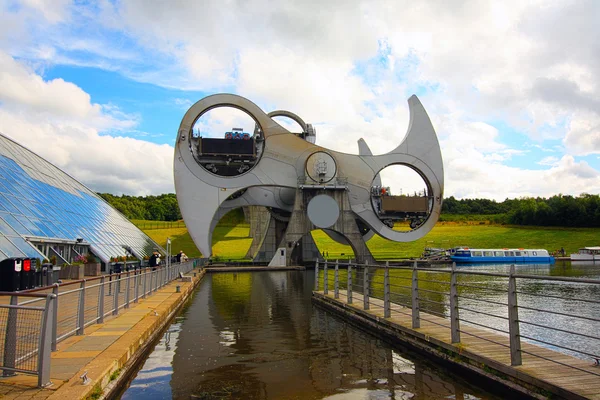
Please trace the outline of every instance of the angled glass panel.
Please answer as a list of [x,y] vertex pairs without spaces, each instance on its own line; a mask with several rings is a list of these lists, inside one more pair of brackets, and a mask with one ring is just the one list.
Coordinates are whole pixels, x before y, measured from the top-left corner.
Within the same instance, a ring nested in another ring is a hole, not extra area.
[[26,235],[31,235],[32,233],[23,225],[11,214],[6,213],[4,212],[0,212],[0,218],[1,218],[9,225],[19,234]]
[[4,195],[0,194],[0,203],[4,208],[10,212],[14,213],[21,214],[21,213],[16,206],[9,201]]
[[0,250],[9,257],[23,257],[25,254],[22,252],[12,243],[4,236],[0,234]]
[[23,215],[30,217],[34,216],[34,215],[31,209],[23,202],[16,197],[14,196],[6,195],[10,202],[16,206],[20,211]]
[[0,193],[10,193],[9,189],[8,188],[7,181],[3,180],[0,180]]
[[37,226],[37,225],[30,221],[27,217],[19,215],[14,215],[15,218],[22,224],[35,236],[45,236],[42,230],[40,230]]
[[18,234],[4,219],[0,218],[0,233],[6,235],[18,236]]
[[44,236],[51,237],[60,237],[45,224],[40,220],[36,218],[29,218],[31,222],[33,222],[38,228],[44,232]]
[[42,258],[42,255],[34,248],[32,244],[20,237],[9,237],[8,239],[22,252],[28,257],[33,258]]

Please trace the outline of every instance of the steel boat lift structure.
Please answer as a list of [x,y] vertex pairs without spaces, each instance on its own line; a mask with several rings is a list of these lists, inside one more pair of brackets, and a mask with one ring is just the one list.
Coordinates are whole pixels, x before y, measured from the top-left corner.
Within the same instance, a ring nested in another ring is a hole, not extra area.
[[[443,163],[438,139],[427,113],[416,96],[409,97],[410,121],[408,131],[402,142],[388,154],[372,155],[364,140],[359,140],[359,155],[338,152],[314,144],[316,133],[313,127],[288,110],[266,113],[246,98],[231,94],[216,94],[201,99],[186,112],[180,125],[175,146],[174,165],[175,187],[180,209],[191,237],[204,256],[210,256],[213,231],[221,217],[234,208],[244,207],[251,224],[252,243],[248,255],[257,261],[268,261],[272,265],[287,265],[310,262],[321,257],[309,233],[315,229],[323,229],[332,239],[352,246],[356,261],[362,263],[375,261],[365,243],[374,233],[397,242],[409,242],[421,238],[433,228],[440,215],[444,184]],[[193,132],[194,123],[207,112],[217,107],[231,107],[246,112],[255,122],[255,132],[249,140],[209,139],[196,136]],[[379,172],[391,165],[403,165],[411,168],[422,177],[426,185],[426,192],[421,199],[407,198],[386,199],[400,206],[390,210],[381,210],[379,199],[381,183]],[[276,122],[273,117],[289,117],[302,127],[302,133],[292,133]],[[426,207],[417,219],[407,210],[402,210],[402,204],[413,204],[417,200]],[[410,219],[411,230],[401,231],[392,229],[394,221]]]

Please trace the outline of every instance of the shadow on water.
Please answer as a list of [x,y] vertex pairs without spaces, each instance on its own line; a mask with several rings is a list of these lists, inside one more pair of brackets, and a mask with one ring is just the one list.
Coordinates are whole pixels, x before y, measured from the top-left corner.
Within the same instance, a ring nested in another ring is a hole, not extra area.
[[313,305],[311,299],[314,271],[295,271],[289,272],[227,273],[210,274],[202,281],[191,303],[171,326],[123,395],[122,399],[337,399],[496,399],[501,397],[475,386],[449,371],[407,350],[387,343]]

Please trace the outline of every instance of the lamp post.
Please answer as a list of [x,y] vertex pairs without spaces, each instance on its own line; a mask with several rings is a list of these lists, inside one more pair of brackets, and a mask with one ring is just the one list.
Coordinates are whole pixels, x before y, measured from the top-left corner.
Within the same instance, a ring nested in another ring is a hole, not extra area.
[[167,246],[166,244],[167,250],[167,255],[166,266],[169,267],[171,262],[171,242],[169,236],[167,239]]

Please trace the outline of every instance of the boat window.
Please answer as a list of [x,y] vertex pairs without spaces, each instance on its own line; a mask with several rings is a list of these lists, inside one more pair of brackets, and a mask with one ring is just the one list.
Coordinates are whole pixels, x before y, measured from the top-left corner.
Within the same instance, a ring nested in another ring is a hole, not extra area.
[[528,252],[527,251],[523,251],[522,254],[524,257],[527,256],[528,256]]
[[534,251],[531,253],[535,256],[538,254],[536,253],[538,252]]
[[498,257],[502,257],[504,256],[504,252],[502,251],[495,251],[495,256]]
[[491,257],[493,256],[493,252],[491,251],[484,251],[483,254],[484,256]]
[[480,257],[482,256],[482,252],[480,251],[473,251],[472,254],[473,257]]
[[507,257],[512,257],[514,256],[514,252],[512,251],[506,251],[505,254]]
[[515,256],[521,256],[521,252],[520,251],[516,251],[515,254]]

